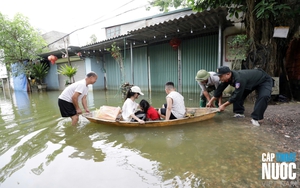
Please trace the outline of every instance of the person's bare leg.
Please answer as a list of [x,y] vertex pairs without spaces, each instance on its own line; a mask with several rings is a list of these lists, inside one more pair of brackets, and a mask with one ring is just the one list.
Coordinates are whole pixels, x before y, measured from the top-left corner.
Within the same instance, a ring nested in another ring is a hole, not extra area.
[[72,126],[74,126],[78,123],[79,117],[77,114],[71,117],[72,121]]

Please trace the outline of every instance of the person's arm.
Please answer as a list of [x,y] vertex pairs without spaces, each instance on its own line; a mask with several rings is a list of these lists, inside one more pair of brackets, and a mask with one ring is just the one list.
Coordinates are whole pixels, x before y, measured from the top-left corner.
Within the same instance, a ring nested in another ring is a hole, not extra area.
[[130,116],[141,124],[144,124],[145,123],[144,120],[139,119],[136,115],[135,117],[135,114],[131,114]]
[[221,106],[222,104],[222,94],[220,98],[219,96],[219,100],[218,105]]
[[214,101],[218,99],[217,97],[212,97],[207,104],[206,107],[213,107],[213,105]]
[[228,100],[227,102],[226,102],[220,106],[219,105],[219,110],[222,111],[224,111],[227,106],[231,104]]
[[203,90],[203,95],[206,97],[207,101],[210,101],[210,97],[209,93],[205,90],[204,92]]
[[82,103],[83,107],[87,113],[91,113],[90,112],[87,105],[87,98],[86,100],[87,96],[86,94],[82,99]]
[[172,98],[168,97],[167,98],[167,106],[165,120],[169,120],[171,115],[172,103],[173,103]]
[[214,95],[211,99],[207,104],[206,107],[213,107],[213,102],[218,99],[219,99],[219,103],[221,99],[220,99],[222,96],[222,94],[224,90],[229,84],[227,83],[223,83],[225,82],[219,84],[219,85],[214,92]]
[[228,101],[231,103],[233,103],[237,101],[243,100],[242,97],[245,90],[246,86],[247,83],[245,79],[240,79],[236,81],[235,85],[235,89],[232,94]]
[[202,93],[206,98],[208,102],[210,100],[210,96],[208,92],[207,91],[206,87],[204,86],[205,85],[200,82],[198,82],[198,86],[199,84],[201,91],[202,89]]
[[[220,84],[219,77],[217,76],[218,77],[214,77],[214,85],[216,89],[218,88]],[[221,106],[222,104],[222,100],[223,90],[222,93],[220,97],[219,96],[218,105]]]
[[78,98],[80,95],[80,93],[76,92],[75,92],[72,97],[72,102],[77,112],[77,114],[82,114],[82,112],[79,106],[78,102]]

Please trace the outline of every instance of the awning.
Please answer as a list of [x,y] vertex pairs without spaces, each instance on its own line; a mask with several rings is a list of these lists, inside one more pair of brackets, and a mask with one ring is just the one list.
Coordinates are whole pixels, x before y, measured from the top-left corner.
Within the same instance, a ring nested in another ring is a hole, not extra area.
[[221,24],[222,29],[233,25],[232,22],[226,19],[227,15],[227,8],[223,7],[218,8],[205,11],[201,12],[195,12],[178,18],[167,20],[166,21],[134,30],[128,31],[128,34],[119,36],[114,38],[105,40],[92,44],[80,47],[82,50],[87,51],[94,50],[98,52],[102,49],[102,50],[111,46],[115,42],[122,50],[125,45],[127,49],[129,47],[128,43],[130,42],[134,43],[133,49],[135,47],[169,41],[175,37],[180,39],[191,38],[207,35],[219,32],[219,25]]

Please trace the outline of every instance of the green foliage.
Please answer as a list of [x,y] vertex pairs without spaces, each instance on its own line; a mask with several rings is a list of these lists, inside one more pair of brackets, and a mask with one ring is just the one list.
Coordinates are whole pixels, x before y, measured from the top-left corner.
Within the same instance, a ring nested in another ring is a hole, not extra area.
[[115,60],[119,61],[123,59],[122,55],[120,51],[120,47],[115,45],[117,44],[114,42],[111,46],[111,48],[106,48],[106,50],[110,52],[112,56]]
[[69,83],[67,80],[66,84],[72,83],[72,81],[71,80],[73,76],[77,73],[77,68],[75,67],[73,67],[67,64],[60,66],[59,71],[58,69],[58,74],[60,74],[68,77],[69,79]]
[[97,38],[95,34],[93,34],[90,36],[91,44],[92,44],[97,42]]
[[291,7],[286,4],[280,3],[280,4],[274,0],[262,0],[255,6],[254,10],[258,19],[268,19],[272,16],[273,16],[275,20],[281,15],[285,12],[287,12],[291,10]]
[[[169,11],[169,8],[173,8],[177,9],[179,7],[183,7],[181,8],[188,7],[187,0],[151,0],[153,1],[149,1],[150,6],[157,7],[161,8],[160,9],[160,11],[167,12]],[[147,8],[150,9],[150,8],[151,7]]]
[[232,39],[228,41],[228,48],[230,49],[228,53],[229,59],[236,60],[246,60],[247,54],[248,49],[249,51],[249,42],[247,38],[247,35],[243,34],[238,34],[240,35],[235,35],[235,36],[231,38]]
[[[155,7],[159,7],[161,11],[168,12],[170,7],[178,8],[179,7],[191,7],[194,11],[201,12],[210,8],[224,7],[228,7],[229,16],[231,17],[235,16],[237,18],[239,17],[239,13],[247,11],[247,7],[246,0],[221,0],[223,1],[215,0],[153,0],[149,2],[151,6]],[[286,4],[276,2],[276,0],[262,0],[260,1],[256,1],[255,12],[257,18],[260,19],[264,18],[268,19],[270,16],[274,16],[275,19],[283,15],[293,16],[291,11],[291,7]]]
[[32,70],[31,75],[36,79],[38,83],[42,84],[43,80],[46,76],[47,75],[50,68],[49,67],[46,63],[37,63],[32,66]]
[[16,14],[13,20],[8,19],[8,18],[0,13],[0,49],[4,49],[4,60],[10,71],[10,65],[14,63],[18,63],[23,64],[24,60],[35,60],[39,58],[38,55],[44,52],[43,49],[46,44],[45,40],[41,36],[41,34],[37,31],[29,24],[28,19],[21,14]]
[[11,66],[7,66],[7,65],[6,63],[7,69],[7,71],[11,72],[12,76],[16,77],[22,74],[25,74],[27,78],[29,78],[31,74],[33,65],[34,64],[30,61],[26,60],[21,63],[15,63],[13,69]]
[[250,42],[249,41],[246,34],[238,34],[240,35],[236,35],[229,39],[228,40],[228,58],[232,63],[232,69],[235,70],[240,70],[242,67],[242,62],[246,60],[248,51],[249,51]]
[[150,6],[157,7],[159,7],[161,11],[168,12],[169,8],[173,8],[177,9],[179,7],[183,8],[188,7],[192,8],[195,11],[200,12],[206,10],[210,8],[215,8],[223,6],[228,8],[228,10],[230,14],[230,16],[234,16],[238,18],[240,12],[245,11],[246,9],[246,1],[244,0],[221,0],[223,1],[215,0],[151,0],[153,1],[149,1]]

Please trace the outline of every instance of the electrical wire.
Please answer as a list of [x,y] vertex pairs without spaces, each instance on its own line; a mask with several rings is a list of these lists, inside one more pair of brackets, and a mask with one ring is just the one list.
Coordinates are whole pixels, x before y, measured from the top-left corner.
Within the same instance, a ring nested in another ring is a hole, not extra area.
[[[142,5],[138,7],[133,8],[116,15],[110,17],[99,21],[85,26],[75,30],[58,39],[43,47],[43,49],[50,46],[51,45],[72,34],[78,31],[92,26],[100,23],[104,21],[106,21],[113,18],[134,10],[136,10],[147,5],[148,4],[143,4],[145,5]],[[130,3],[131,3],[136,0],[133,0],[129,2],[124,4],[116,9],[112,11],[112,12],[117,10],[125,6]],[[100,17],[96,19],[97,20],[103,17],[103,16]]]

